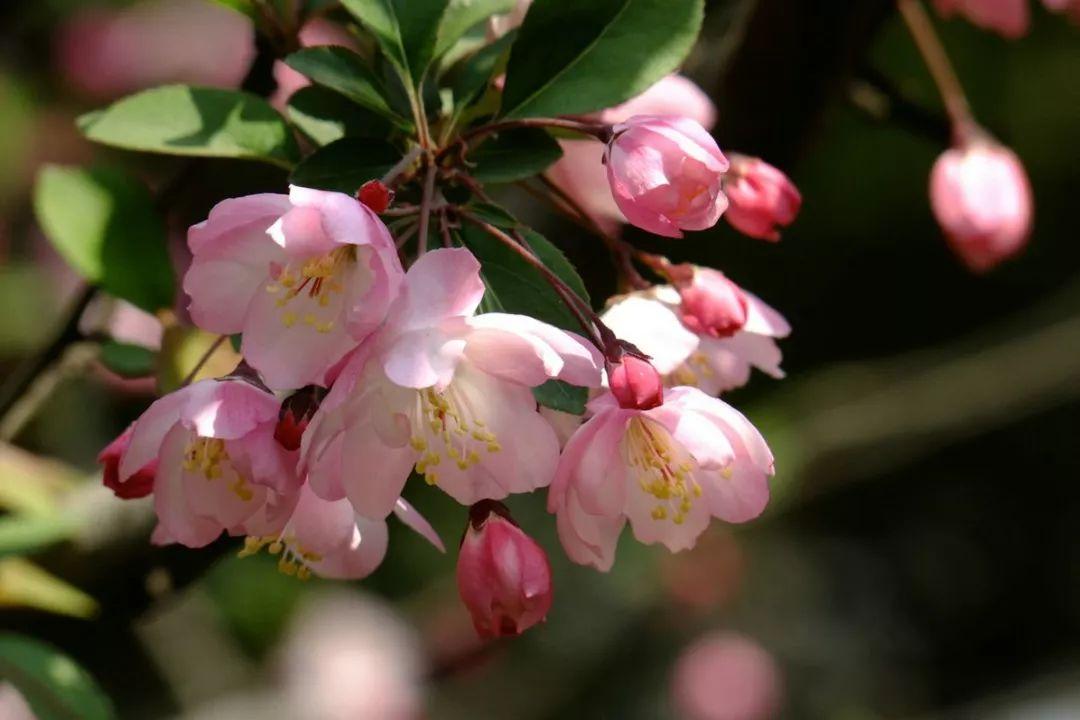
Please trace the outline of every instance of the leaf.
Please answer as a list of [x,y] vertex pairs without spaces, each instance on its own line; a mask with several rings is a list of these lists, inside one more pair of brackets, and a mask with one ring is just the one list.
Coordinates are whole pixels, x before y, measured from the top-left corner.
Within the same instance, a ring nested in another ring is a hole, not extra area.
[[141,378],[153,375],[156,368],[156,352],[148,348],[133,344],[114,341],[108,341],[101,344],[99,360],[107,369],[124,378]]
[[516,31],[511,31],[494,42],[486,46],[462,63],[461,68],[453,85],[454,100],[459,109],[478,99],[488,87],[504,54],[511,46],[516,36]]
[[286,122],[265,100],[247,93],[224,89],[172,85],[153,88],[124,98],[105,108],[79,117],[78,124],[86,138],[111,146],[132,150],[180,155],[245,159],[263,161],[289,169],[299,157],[298,147]]
[[415,87],[419,87],[428,66],[433,57],[438,30],[450,0],[342,0],[342,5],[371,32],[388,58]]
[[588,389],[572,385],[563,381],[552,379],[532,389],[533,395],[539,404],[558,411],[579,415],[584,415],[588,398]]
[[300,163],[289,178],[291,183],[312,188],[337,191],[354,194],[364,182],[382,177],[401,159],[401,153],[387,142],[373,139],[346,137],[321,148]]
[[151,312],[171,306],[174,298],[174,280],[167,250],[164,224],[154,208],[151,196],[142,184],[118,170],[103,167],[90,169],[49,165],[41,171],[35,188],[34,205],[37,218],[46,235],[64,259],[89,282],[102,285],[109,293]]
[[334,91],[355,102],[401,125],[408,125],[389,105],[379,80],[360,55],[344,47],[330,46],[321,46],[303,49],[285,57],[285,63],[298,72],[306,76],[314,83]]
[[13,633],[0,634],[0,676],[13,683],[27,702],[38,720],[113,720],[116,716],[112,703],[92,677],[69,657],[50,645]]
[[247,17],[254,21],[258,19],[258,14],[253,4],[252,0],[212,0],[217,4],[226,7]]
[[677,67],[690,50],[698,34],[703,16],[703,0],[534,0],[519,31],[508,64],[502,114],[514,118],[586,113],[616,105],[640,93]]
[[61,504],[70,492],[81,483],[82,478],[75,469],[59,461],[42,457],[0,442],[0,507],[14,513],[39,517],[55,517],[60,510]]
[[563,154],[558,142],[545,131],[538,128],[518,128],[499,133],[497,137],[484,143],[471,155],[471,159],[476,165],[472,172],[474,178],[483,183],[509,183],[539,174],[560,158]]
[[73,617],[86,618],[96,614],[98,607],[94,599],[65,581],[47,572],[36,565],[19,557],[10,557],[0,560],[0,607],[25,607]]
[[438,30],[434,53],[434,57],[440,57],[473,27],[494,15],[510,12],[516,6],[516,0],[450,0],[449,4]]
[[317,145],[323,146],[347,136],[383,138],[390,134],[391,126],[387,120],[355,104],[336,92],[314,86],[299,89],[288,99],[287,114],[290,121]]
[[[220,336],[191,327],[173,324],[166,326],[162,340],[162,345],[157,366],[157,384],[160,395],[177,389],[182,381],[211,349],[218,340]],[[203,379],[220,377],[233,371],[242,358],[229,342],[222,342],[212,353],[192,379],[193,382]]]
[[0,558],[11,555],[32,553],[69,538],[75,530],[71,521],[60,515],[51,516],[19,515],[0,516]]

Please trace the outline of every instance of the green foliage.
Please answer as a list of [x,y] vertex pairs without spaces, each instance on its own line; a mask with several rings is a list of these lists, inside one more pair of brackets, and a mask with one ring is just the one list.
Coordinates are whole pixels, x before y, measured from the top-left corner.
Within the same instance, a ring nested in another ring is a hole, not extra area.
[[102,344],[100,351],[99,360],[106,368],[122,377],[131,378],[149,377],[154,374],[156,367],[156,353],[152,350],[138,345],[115,341],[109,341]]
[[414,87],[419,87],[425,72],[433,57],[440,25],[450,0],[341,0],[344,7],[358,19],[372,34],[390,61]]
[[458,107],[456,114],[460,114],[462,109],[479,98],[489,86],[499,64],[516,37],[516,31],[512,31],[490,44],[484,47],[462,63],[452,87],[454,100]]
[[166,245],[165,228],[153,205],[152,197],[142,184],[121,171],[103,167],[88,169],[51,165],[42,169],[35,188],[34,205],[38,220],[47,237],[70,265],[89,282],[100,285],[112,295],[129,301],[150,312],[172,305],[174,294],[174,280]]
[[[95,600],[67,582],[47,572],[36,565],[20,557],[0,558],[0,607],[24,607],[77,618],[89,618],[98,612],[98,606]],[[0,666],[0,677],[4,677],[2,664]]]
[[85,137],[100,143],[129,150],[180,155],[258,160],[290,169],[298,158],[299,153],[290,129],[282,117],[263,99],[247,93],[223,89],[170,85],[147,90],[124,98],[104,109],[84,115],[77,121]]
[[338,93],[314,85],[296,91],[288,100],[287,114],[291,122],[312,141],[319,146],[323,146],[347,136],[384,138],[391,132],[391,125],[386,119],[357,105]]
[[438,30],[434,53],[434,57],[440,57],[447,51],[473,27],[494,15],[509,12],[515,8],[516,0],[450,0],[449,4]]
[[292,183],[306,187],[344,192],[354,194],[364,182],[382,177],[401,159],[401,153],[387,142],[375,139],[346,137],[322,148],[309,156],[297,166],[290,178]]
[[407,127],[408,123],[391,108],[379,78],[368,67],[361,56],[346,48],[333,46],[322,46],[303,49],[288,56],[285,61],[290,67],[309,78],[312,82],[339,93],[354,102],[385,117],[400,126]]
[[27,701],[38,720],[110,720],[116,716],[111,702],[91,676],[70,658],[51,646],[16,634],[0,634],[0,677],[12,682]]
[[517,128],[499,133],[496,137],[485,142],[469,157],[476,165],[472,172],[475,179],[483,183],[506,183],[524,179],[541,173],[564,154],[558,144],[546,131],[538,128]]
[[675,70],[690,50],[699,32],[703,16],[703,0],[588,0],[536,0],[531,6],[514,44],[508,66],[502,113],[511,118],[585,113],[616,105],[640,93],[665,75]]
[[14,514],[0,516],[0,558],[12,555],[32,553],[69,538],[73,531],[72,523],[60,515],[43,516]]

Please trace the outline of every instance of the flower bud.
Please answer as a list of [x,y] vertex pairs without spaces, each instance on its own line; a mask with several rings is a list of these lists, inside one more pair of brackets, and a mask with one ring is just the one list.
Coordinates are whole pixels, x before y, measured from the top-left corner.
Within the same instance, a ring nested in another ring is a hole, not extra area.
[[730,204],[725,217],[730,224],[745,235],[763,240],[776,241],[780,239],[778,228],[790,225],[798,215],[802,200],[799,191],[783,172],[759,159],[733,155],[731,171],[725,176],[724,190]]
[[144,497],[152,492],[153,488],[157,465],[157,459],[153,460],[133,475],[122,482],[119,479],[119,465],[121,457],[130,444],[133,428],[129,426],[126,430],[104,448],[97,457],[97,462],[103,465],[103,484],[121,499],[134,499]]
[[1008,39],[1016,39],[1026,34],[1030,25],[1029,0],[934,0],[934,5],[939,14],[946,18],[956,15],[962,15],[971,23],[983,29],[995,32]]
[[688,281],[677,283],[681,301],[679,312],[684,324],[692,331],[714,337],[728,337],[739,331],[746,324],[748,312],[748,301],[742,289],[719,271],[707,268],[694,267]]
[[357,199],[377,214],[381,214],[388,208],[394,197],[394,192],[379,180],[371,180],[364,183],[357,192]]
[[485,500],[471,506],[469,522],[461,545],[457,567],[457,579],[460,596],[470,613],[477,633],[484,638],[517,635],[545,618],[552,601],[551,571],[547,556],[541,547],[512,521],[505,506],[495,501]]
[[714,140],[700,124],[688,118],[676,116],[637,115],[615,126],[605,155],[609,184],[617,206],[632,224],[654,233],[669,237],[682,237],[682,230],[704,230],[714,225],[729,204],[721,190],[723,172],[727,171],[729,164]]
[[282,403],[277,424],[274,431],[274,437],[278,444],[290,451],[300,448],[303,433],[319,406],[326,392],[321,386],[310,385],[297,391],[285,399]]
[[618,363],[612,365],[609,370],[609,383],[611,391],[622,408],[630,409],[647,410],[663,404],[663,380],[660,374],[648,360],[626,353]]
[[1020,251],[1028,240],[1032,218],[1032,199],[1030,186],[1022,163],[1012,151],[986,138],[979,138],[963,146],[948,150],[935,162],[930,179],[930,197],[932,209],[951,246],[969,268],[976,272],[983,272]]

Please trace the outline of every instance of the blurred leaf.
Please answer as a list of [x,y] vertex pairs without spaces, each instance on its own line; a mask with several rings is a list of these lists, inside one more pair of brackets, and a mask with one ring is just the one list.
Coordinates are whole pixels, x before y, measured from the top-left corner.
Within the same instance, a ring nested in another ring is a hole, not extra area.
[[375,139],[346,137],[321,148],[300,163],[289,178],[292,183],[306,187],[344,192],[353,195],[365,181],[382,177],[401,159],[401,153],[387,142]]
[[178,85],[169,85],[146,90],[119,100],[108,107],[82,116],[77,123],[88,139],[108,145],[131,150],[169,154],[258,160],[289,168],[296,162],[299,153],[291,131],[282,117],[262,98],[239,91]]
[[10,445],[0,444],[0,507],[12,512],[40,517],[55,517],[61,498],[76,486],[81,478],[76,470],[56,460],[44,458]]
[[33,639],[14,634],[2,634],[0,638],[0,676],[11,681],[27,701],[38,720],[110,720],[116,717],[112,704],[93,678],[70,658],[51,646]]
[[[177,389],[183,380],[217,341],[220,336],[190,327],[173,324],[165,327],[157,369],[158,374],[157,382],[159,393],[165,393]],[[223,376],[233,371],[242,357],[232,347],[230,342],[221,342],[193,379],[193,381]]]
[[638,94],[678,67],[695,42],[703,17],[703,0],[588,0],[536,0],[530,7],[511,51],[503,100],[503,115],[514,118],[586,113],[616,105]]
[[74,530],[73,524],[64,517],[55,515],[48,517],[16,514],[0,516],[0,558],[12,555],[33,553],[51,545],[70,538]]
[[0,607],[22,607],[38,609],[57,614],[81,618],[86,618],[96,614],[98,607],[93,598],[63,580],[48,573],[30,562],[18,557],[11,557],[0,560]]
[[511,31],[494,42],[486,46],[462,63],[461,68],[453,84],[454,101],[458,108],[458,112],[481,96],[488,87],[496,72],[497,67],[516,37],[516,31]]
[[418,87],[432,58],[441,21],[450,0],[342,0],[342,4],[372,33],[388,58],[414,86]]
[[347,48],[334,46],[322,46],[302,49],[285,57],[286,64],[307,77],[316,84],[334,91],[360,105],[380,114],[400,125],[408,125],[392,109],[386,99],[378,78],[368,67],[361,56]]
[[469,157],[475,164],[472,174],[475,179],[483,183],[509,183],[539,174],[560,158],[563,154],[558,142],[545,131],[538,128],[518,128],[498,133],[496,137],[485,142]]
[[256,11],[252,0],[213,0],[211,1],[240,13],[254,20],[258,20],[258,14]]
[[287,112],[289,119],[308,137],[319,146],[323,146],[347,136],[382,138],[389,134],[391,126],[385,119],[355,104],[336,92],[315,86],[309,86],[299,90],[289,97]]
[[439,57],[457,42],[472,27],[494,15],[510,12],[516,6],[516,0],[450,0],[449,4],[438,30],[437,39],[433,56]]
[[[228,557],[217,563],[205,577],[205,587],[231,631],[236,635],[245,649],[255,657],[263,656],[276,645],[300,599],[312,586],[280,572],[277,567],[278,559],[268,553],[244,558]],[[258,588],[259,603],[252,603],[252,588]]]
[[17,307],[33,311],[3,313],[0,317],[0,358],[9,359],[37,349],[47,341],[51,329],[48,320],[53,317],[58,299],[50,286],[48,273],[44,267],[33,265],[26,261],[16,261],[12,258],[6,258],[0,270],[0,307]]
[[154,208],[153,201],[145,186],[118,170],[107,168],[88,169],[50,165],[41,170],[35,189],[34,202],[36,216],[46,235],[66,261],[89,282],[102,285],[109,293],[151,312],[172,305],[174,294],[174,280],[167,250],[164,224]]
[[563,381],[552,379],[532,389],[533,395],[539,404],[558,411],[579,415],[584,415],[588,398],[588,389],[572,385]]
[[101,345],[99,359],[102,364],[108,369],[119,376],[127,378],[139,378],[152,376],[156,368],[156,352],[148,348],[133,344],[114,341],[107,341]]

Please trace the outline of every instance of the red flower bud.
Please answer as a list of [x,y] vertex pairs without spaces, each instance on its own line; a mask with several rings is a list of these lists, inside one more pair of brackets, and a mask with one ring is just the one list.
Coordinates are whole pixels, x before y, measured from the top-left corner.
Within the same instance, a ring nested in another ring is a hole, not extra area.
[[681,300],[679,311],[685,325],[694,332],[715,337],[728,337],[739,331],[747,322],[748,302],[741,288],[720,272],[709,268],[695,268],[688,282],[677,284]]
[[393,200],[395,193],[379,180],[371,180],[364,183],[358,191],[356,196],[358,200],[377,214],[383,213],[388,207]]
[[609,367],[609,384],[612,393],[623,408],[645,410],[660,406],[663,402],[663,381],[659,373],[649,361],[635,355],[625,354],[619,362]]
[[470,519],[461,545],[457,567],[457,580],[460,596],[470,613],[477,633],[484,638],[517,635],[545,618],[552,601],[551,568],[544,550],[515,524],[503,504],[486,499],[470,507]]
[[729,207],[725,217],[733,227],[748,236],[776,242],[780,239],[778,227],[786,227],[795,220],[800,210],[802,199],[798,189],[783,172],[759,159],[733,155],[731,169],[725,177],[724,189],[729,201]]
[[297,391],[285,399],[282,403],[277,424],[274,433],[275,440],[286,449],[292,451],[300,448],[303,433],[326,393],[325,389],[318,386],[311,385]]
[[121,499],[134,499],[144,497],[152,492],[156,473],[157,459],[153,460],[129,478],[122,482],[119,478],[119,466],[121,457],[129,446],[132,434],[132,427],[130,426],[104,448],[97,457],[97,462],[103,465],[103,484]]

